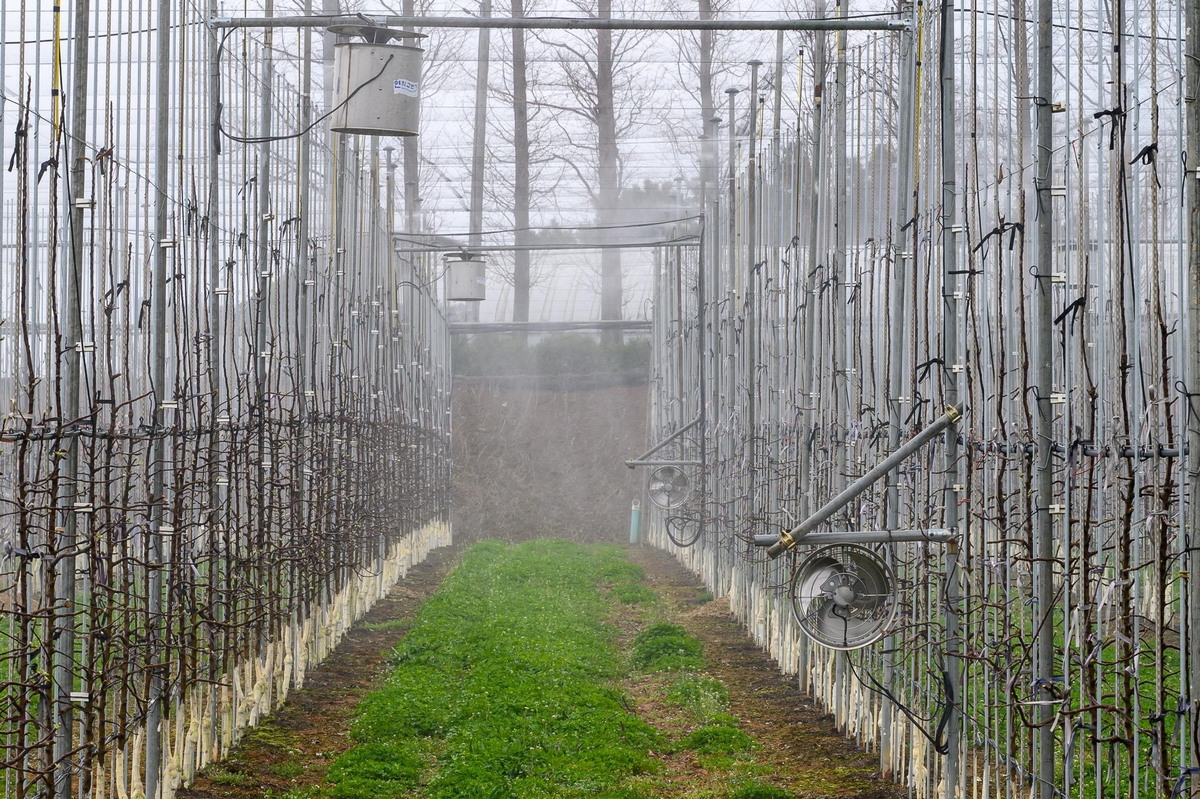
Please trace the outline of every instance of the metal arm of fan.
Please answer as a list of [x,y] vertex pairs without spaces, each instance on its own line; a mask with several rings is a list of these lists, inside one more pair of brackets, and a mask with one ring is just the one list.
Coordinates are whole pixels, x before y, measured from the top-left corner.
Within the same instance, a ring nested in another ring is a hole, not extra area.
[[842,508],[851,502],[911,455],[949,427],[957,423],[963,414],[961,406],[948,406],[944,415],[925,428],[818,510],[795,527],[781,534],[778,541],[766,551],[773,560],[796,546]]
[[[813,533],[805,537],[803,543],[818,546],[841,544],[909,543],[920,542],[942,543],[952,539],[956,535],[953,531],[943,528],[930,529],[900,530],[892,531],[878,530],[836,531],[824,533]],[[773,534],[754,535],[754,545],[760,547],[771,547],[779,542],[781,536]]]
[[638,466],[663,466],[667,465],[680,466],[700,465],[700,460],[674,460],[652,461],[648,460],[651,456],[699,424],[702,417],[698,417],[690,422],[637,458],[631,459],[624,462],[627,467],[632,469]]

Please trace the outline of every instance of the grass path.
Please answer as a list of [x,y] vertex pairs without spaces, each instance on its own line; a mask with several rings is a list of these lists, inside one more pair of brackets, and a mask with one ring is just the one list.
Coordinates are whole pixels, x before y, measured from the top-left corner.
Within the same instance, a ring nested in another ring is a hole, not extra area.
[[[586,546],[560,541],[535,541],[514,545],[486,542],[471,547],[435,593],[428,589],[394,618],[374,614],[364,634],[389,644],[346,685],[325,682],[325,690],[342,693],[335,713],[314,714],[288,707],[253,732],[226,763],[211,768],[187,798],[349,799],[598,797],[602,799],[868,799],[899,799],[904,790],[876,779],[873,757],[854,750],[745,637],[723,608],[665,553],[606,545]],[[320,702],[305,689],[297,698]]]
[[654,768],[650,753],[662,740],[655,729],[627,710],[623,696],[611,686],[623,668],[604,621],[609,606],[597,585],[640,576],[614,547],[585,547],[561,541],[538,541],[514,546],[488,542],[475,545],[422,611],[393,658],[397,664],[385,687],[365,700],[351,732],[357,746],[338,759],[328,773],[337,799],[374,799],[416,792],[431,799],[455,797],[637,797],[620,787],[625,778]]

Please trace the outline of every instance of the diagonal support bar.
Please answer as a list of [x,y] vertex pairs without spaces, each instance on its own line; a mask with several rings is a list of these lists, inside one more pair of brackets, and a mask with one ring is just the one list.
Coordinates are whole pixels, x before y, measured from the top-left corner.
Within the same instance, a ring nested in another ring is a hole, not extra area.
[[908,457],[962,418],[961,407],[949,406],[943,416],[929,425],[798,525],[780,536],[780,540],[766,551],[772,559],[777,558],[786,551],[793,548],[841,509],[852,501],[895,468]]
[[665,465],[693,465],[699,462],[685,461],[660,461],[648,462],[649,458],[654,454],[700,424],[702,417],[698,417],[690,422],[637,458],[626,460],[625,464],[628,468],[632,469],[638,466]]

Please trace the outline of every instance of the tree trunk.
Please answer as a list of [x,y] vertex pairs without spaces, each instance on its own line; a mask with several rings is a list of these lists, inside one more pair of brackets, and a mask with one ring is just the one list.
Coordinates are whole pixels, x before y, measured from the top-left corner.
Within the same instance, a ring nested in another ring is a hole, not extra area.
[[[716,143],[712,138],[706,135],[710,128],[711,122],[715,115],[715,104],[713,93],[712,65],[714,45],[712,31],[705,30],[700,33],[699,69],[698,73],[701,109],[701,121],[700,130],[703,137],[701,158],[702,168],[707,168],[715,162]],[[711,0],[698,0],[699,17],[703,20],[713,19]]]
[[[612,31],[600,29],[597,33],[597,103],[596,118],[598,141],[598,223],[603,226],[617,223],[620,194],[620,183],[614,102],[614,91]],[[620,249],[602,249],[601,260],[601,320],[618,320],[622,318],[622,301],[623,297]],[[611,0],[599,0],[597,17],[611,19]],[[613,338],[619,342],[620,334],[616,332]]]
[[[515,231],[515,242],[519,247],[514,253],[514,288],[513,321],[528,321],[530,305],[530,252],[519,248],[529,240],[530,198],[530,184],[528,119],[525,32],[514,28],[512,49],[514,134],[514,198],[513,219]],[[512,14],[514,18],[524,16],[523,0],[512,0]]]
[[[490,58],[490,29],[481,27],[478,34],[477,72],[471,179],[470,232],[471,247],[479,249],[482,245],[485,151],[487,124],[487,101]],[[479,16],[486,18],[491,16],[491,0],[481,0]],[[469,303],[469,320],[479,322],[479,303]]]

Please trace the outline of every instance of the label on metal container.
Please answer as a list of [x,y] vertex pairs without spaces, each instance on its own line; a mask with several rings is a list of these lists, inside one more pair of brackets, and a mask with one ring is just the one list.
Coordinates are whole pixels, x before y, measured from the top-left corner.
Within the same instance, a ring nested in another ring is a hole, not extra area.
[[393,81],[394,94],[401,94],[412,97],[418,97],[419,84],[416,82],[398,78]]

